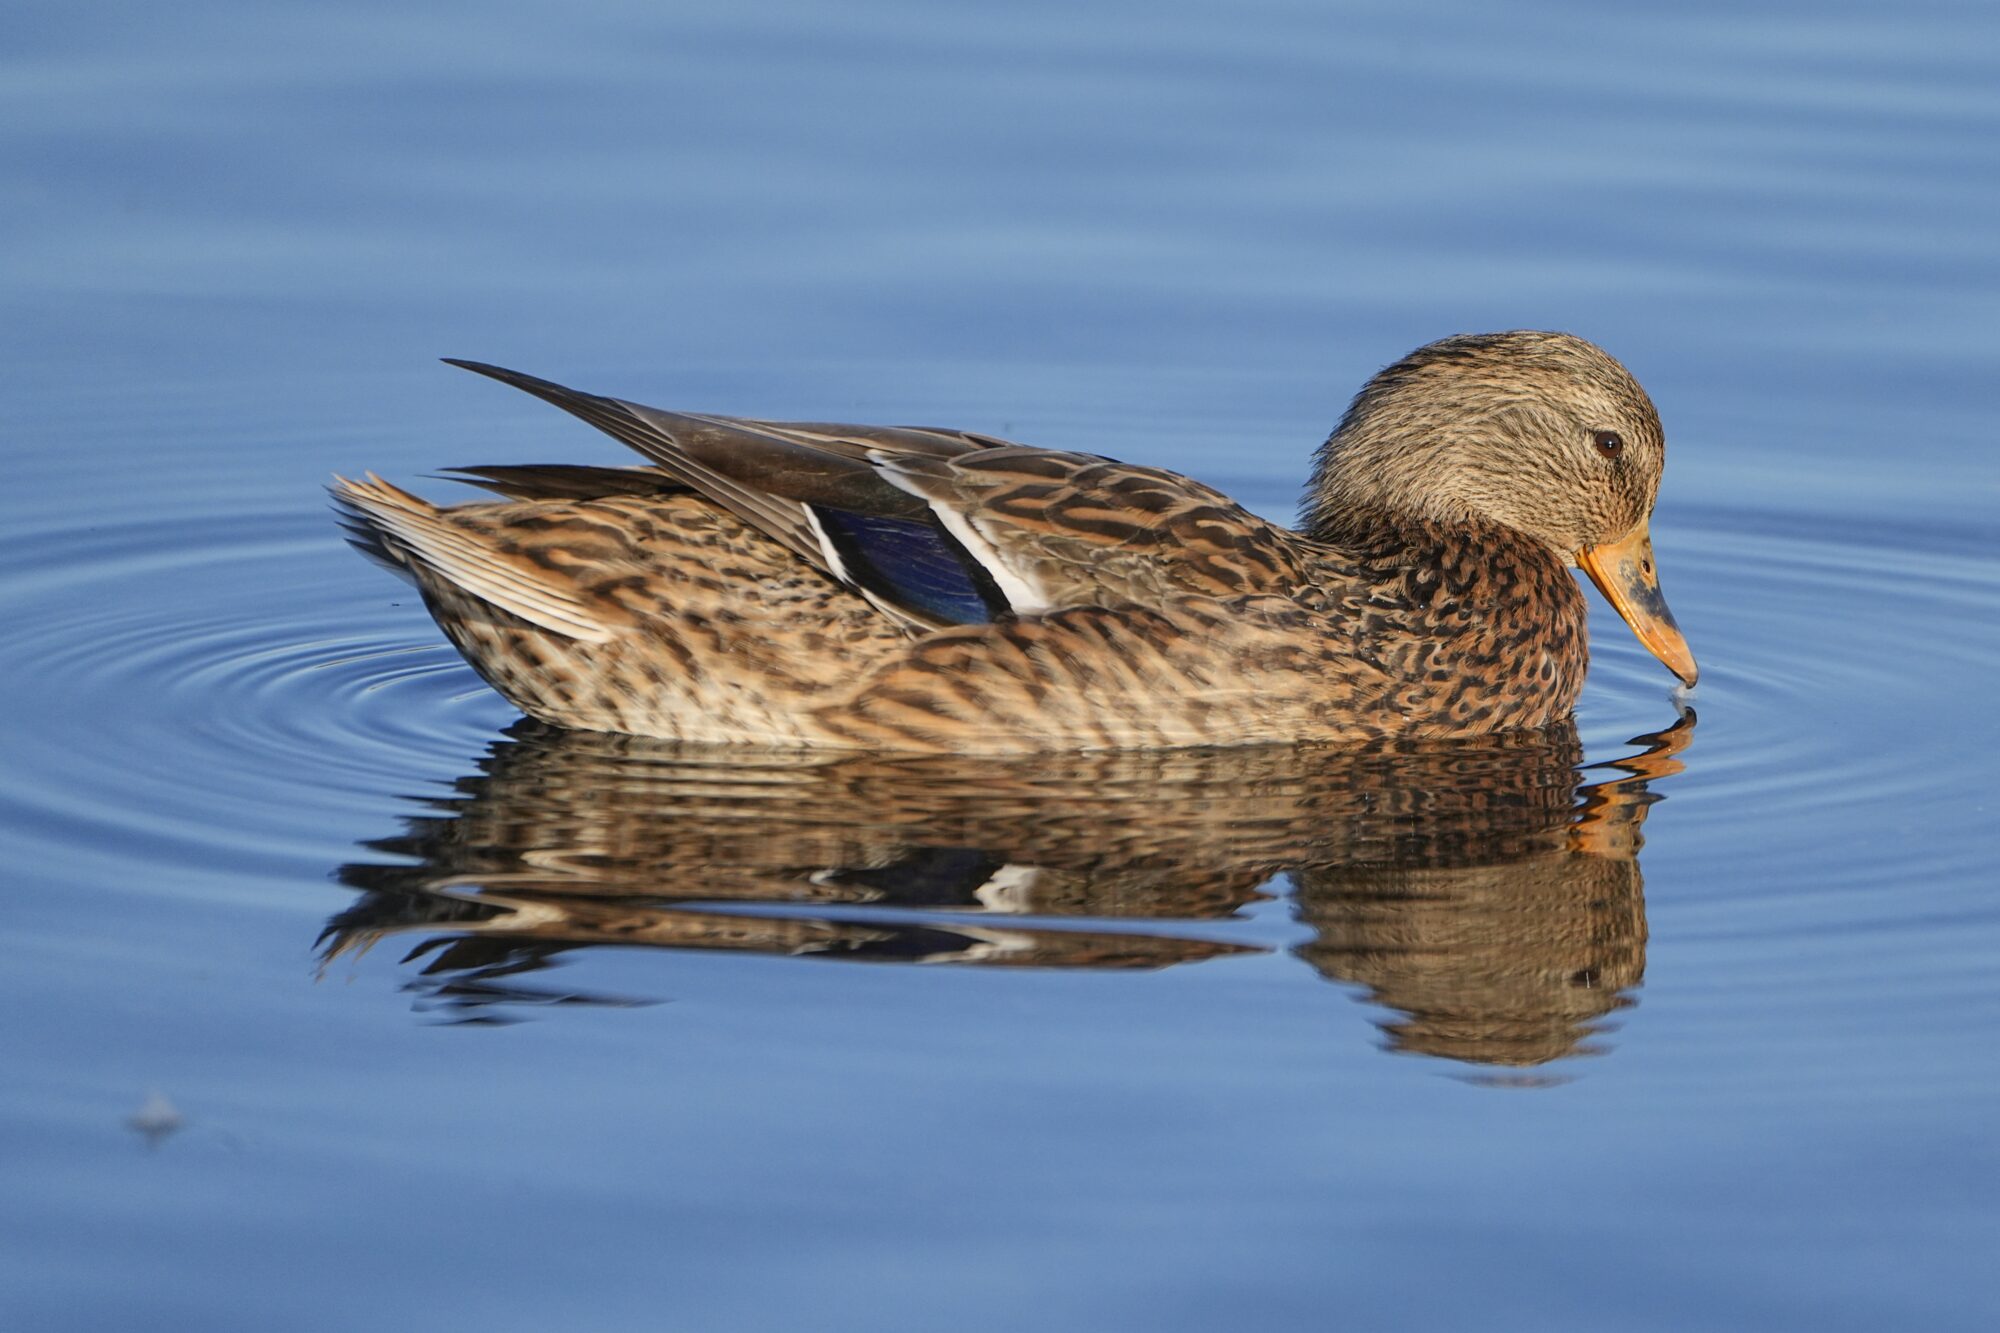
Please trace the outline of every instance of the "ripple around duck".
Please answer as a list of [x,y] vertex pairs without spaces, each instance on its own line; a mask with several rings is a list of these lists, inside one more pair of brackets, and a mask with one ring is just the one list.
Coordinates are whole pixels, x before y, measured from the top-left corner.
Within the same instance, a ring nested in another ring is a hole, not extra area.
[[[1961,830],[1975,815],[1983,775],[1971,783],[1958,731],[1988,692],[1989,664],[2000,647],[1993,611],[2000,606],[2000,560],[1978,532],[1877,530],[1787,515],[1709,511],[1677,524],[1662,554],[1670,593],[1704,668],[1692,703],[1702,717],[1702,735],[1688,759],[1690,779],[1666,789],[1701,855],[1740,870],[1726,878],[1733,901],[1761,887],[1760,864],[1783,867],[1795,888],[1803,871],[1821,891],[1965,875],[1974,846]],[[1606,729],[1606,715],[1630,716],[1659,685],[1659,668],[1610,616],[1599,615],[1594,672],[1581,719],[1593,750],[1615,739]],[[1909,836],[1929,829],[1948,836]]]
[[[0,653],[0,673],[48,724],[16,727],[2,799],[27,812],[29,834],[156,858],[178,845],[197,844],[205,867],[219,846],[316,859],[345,844],[362,822],[326,818],[332,809],[381,810],[399,795],[463,773],[513,714],[442,642],[413,594],[356,562],[317,512],[165,520],[17,535],[0,544],[11,577],[0,591],[0,610],[14,629]],[[1955,779],[1909,739],[1911,727],[1938,725],[1931,699],[1982,689],[2000,583],[2000,563],[1974,539],[1934,533],[1810,535],[1769,516],[1710,511],[1676,523],[1663,543],[1671,591],[1705,666],[1695,703],[1705,722],[1685,780],[1668,787],[1682,822],[1699,816],[1701,845],[1745,856],[1768,850],[1788,823],[1819,842],[1835,808],[1935,800]],[[1659,667],[1600,607],[1595,669],[1579,720],[1594,757],[1609,757],[1630,736],[1663,724],[1665,684]],[[1901,869],[1937,869],[1965,854],[1963,841],[1896,853]],[[1870,858],[1848,853],[1839,873],[1865,873]],[[1912,677],[1912,644],[1922,644],[1923,679]]]
[[177,844],[195,843],[206,866],[219,846],[316,857],[345,841],[325,820],[329,805],[379,806],[428,772],[448,776],[510,713],[412,610],[416,598],[372,597],[315,514],[234,516],[225,526],[195,519],[26,536],[0,545],[0,555],[16,573],[0,594],[0,611],[15,628],[0,656],[0,672],[50,725],[20,727],[10,745],[9,780],[0,797],[27,811],[26,828],[70,850],[127,851],[153,860]]

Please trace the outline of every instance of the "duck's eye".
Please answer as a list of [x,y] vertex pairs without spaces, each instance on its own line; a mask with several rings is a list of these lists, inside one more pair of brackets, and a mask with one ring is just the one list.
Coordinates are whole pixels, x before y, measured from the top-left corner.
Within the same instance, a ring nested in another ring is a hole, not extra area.
[[1593,442],[1597,450],[1607,458],[1616,458],[1622,453],[1624,442],[1618,433],[1605,430],[1593,431]]

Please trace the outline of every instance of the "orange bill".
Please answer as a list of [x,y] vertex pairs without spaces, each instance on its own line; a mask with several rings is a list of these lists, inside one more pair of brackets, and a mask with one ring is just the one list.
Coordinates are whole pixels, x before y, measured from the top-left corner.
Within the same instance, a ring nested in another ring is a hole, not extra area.
[[1698,678],[1698,668],[1685,639],[1663,597],[1656,573],[1648,525],[1644,520],[1622,540],[1591,547],[1579,553],[1577,561],[1606,599],[1637,635],[1641,642],[1686,684],[1692,686]]

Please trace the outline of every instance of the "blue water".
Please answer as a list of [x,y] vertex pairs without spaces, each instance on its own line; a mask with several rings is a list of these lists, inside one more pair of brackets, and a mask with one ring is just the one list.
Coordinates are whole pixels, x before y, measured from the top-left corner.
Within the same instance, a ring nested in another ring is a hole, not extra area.
[[[930,1329],[1993,1327],[2000,1029],[1991,666],[2000,649],[2000,241],[2000,15],[1988,6],[1105,5],[133,5],[27,2],[0,15],[0,692],[0,818],[9,887],[0,901],[0,1325],[17,1329],[467,1327]],[[318,489],[332,471],[624,459],[585,427],[434,358],[469,356],[660,405],[783,418],[935,422],[1182,469],[1287,517],[1310,451],[1374,368],[1446,332],[1565,327],[1606,345],[1652,390],[1671,443],[1655,538],[1667,592],[1704,669],[1686,721],[1661,670],[1601,606],[1575,751],[1404,756],[1369,767],[861,771],[566,741],[525,727],[452,653],[408,591],[346,550]]]

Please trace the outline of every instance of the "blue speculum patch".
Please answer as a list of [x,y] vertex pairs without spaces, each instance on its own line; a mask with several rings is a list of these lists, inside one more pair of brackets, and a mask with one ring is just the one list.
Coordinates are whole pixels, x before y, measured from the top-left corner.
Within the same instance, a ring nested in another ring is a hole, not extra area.
[[817,507],[813,510],[851,580],[907,610],[950,623],[984,623],[1010,609],[983,570],[934,518],[905,519]]

